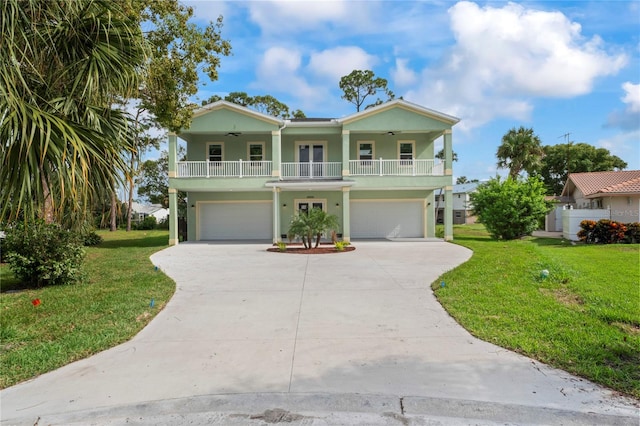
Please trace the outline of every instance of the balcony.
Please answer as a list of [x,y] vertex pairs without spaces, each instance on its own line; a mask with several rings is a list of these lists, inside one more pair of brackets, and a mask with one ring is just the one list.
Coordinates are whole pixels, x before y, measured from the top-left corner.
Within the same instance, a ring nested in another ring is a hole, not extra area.
[[282,171],[281,175],[283,179],[333,179],[342,178],[342,162],[286,162],[282,164]]
[[[176,178],[234,178],[257,177],[272,177],[272,161],[246,161],[240,160],[238,161],[187,161],[177,162]],[[444,176],[444,164],[435,160],[389,160],[380,159],[376,160],[349,160],[349,176]],[[281,178],[287,180],[342,179],[342,162],[283,162],[281,169]]]
[[246,161],[240,160],[238,161],[187,161],[177,162],[177,170],[176,177],[181,178],[197,177],[200,178],[232,178],[255,177],[270,177],[272,173],[272,161]]
[[349,160],[349,172],[351,176],[444,176],[444,164],[441,162],[436,163],[435,160],[422,160],[418,159],[406,160],[387,160],[380,159],[376,160]]

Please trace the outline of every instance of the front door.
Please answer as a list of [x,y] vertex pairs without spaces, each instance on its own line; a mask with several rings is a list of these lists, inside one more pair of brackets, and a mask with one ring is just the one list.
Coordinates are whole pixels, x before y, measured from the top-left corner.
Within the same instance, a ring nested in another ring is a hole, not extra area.
[[307,177],[319,177],[323,176],[324,146],[321,144],[300,144],[298,153],[299,161],[299,175]]

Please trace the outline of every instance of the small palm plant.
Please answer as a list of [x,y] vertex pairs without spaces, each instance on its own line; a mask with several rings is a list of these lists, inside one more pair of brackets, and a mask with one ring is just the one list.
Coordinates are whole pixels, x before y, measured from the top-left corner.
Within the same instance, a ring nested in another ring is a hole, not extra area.
[[314,247],[318,247],[323,233],[337,227],[338,223],[338,219],[335,215],[331,215],[319,208],[315,208],[307,213],[300,213],[295,216],[290,224],[289,233],[294,235],[300,237],[305,248],[311,248],[312,243],[314,236],[316,240]]

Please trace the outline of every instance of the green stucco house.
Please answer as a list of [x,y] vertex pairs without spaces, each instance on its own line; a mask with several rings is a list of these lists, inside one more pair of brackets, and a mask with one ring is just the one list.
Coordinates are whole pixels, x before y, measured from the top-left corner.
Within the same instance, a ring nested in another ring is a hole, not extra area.
[[[412,238],[435,237],[435,214],[434,191],[443,187],[445,194],[445,239],[452,240],[452,128],[460,119],[399,99],[342,118],[332,119],[280,119],[225,101],[212,103],[196,111],[190,127],[169,136],[170,244],[178,244],[177,195],[178,190],[187,192],[188,240],[258,240],[285,241],[290,221],[295,213],[320,207],[339,218],[340,227],[337,231],[345,241],[368,238]],[[442,162],[434,158],[434,140],[443,136],[446,159]],[[176,161],[177,137],[186,141],[187,153],[186,161]]]

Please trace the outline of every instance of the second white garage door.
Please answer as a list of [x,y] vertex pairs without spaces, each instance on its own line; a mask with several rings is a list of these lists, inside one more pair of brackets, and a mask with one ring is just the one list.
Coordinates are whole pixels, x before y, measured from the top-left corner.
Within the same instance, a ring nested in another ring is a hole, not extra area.
[[272,202],[246,202],[218,203],[199,203],[199,240],[233,240],[266,239],[271,240],[273,235],[273,219]]
[[362,201],[352,200],[350,206],[351,238],[391,238],[404,237],[409,238],[424,237],[423,200],[413,201]]

